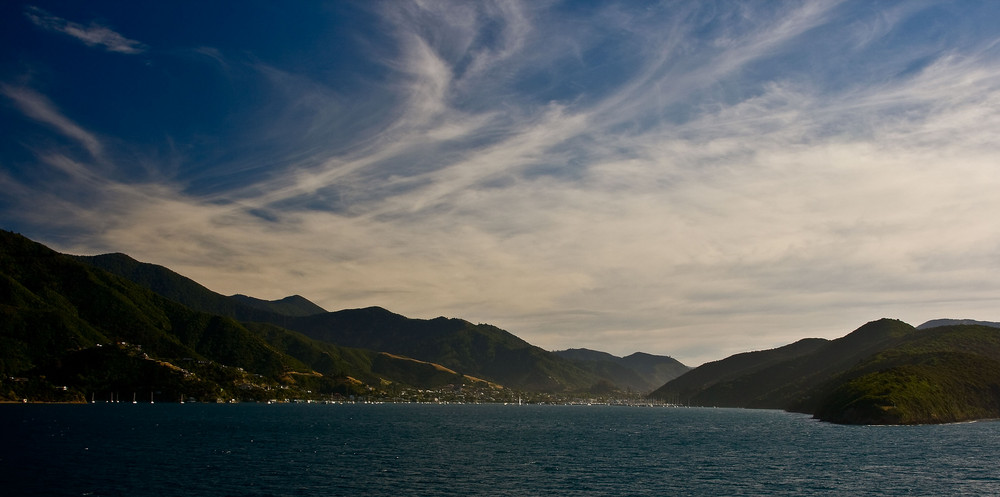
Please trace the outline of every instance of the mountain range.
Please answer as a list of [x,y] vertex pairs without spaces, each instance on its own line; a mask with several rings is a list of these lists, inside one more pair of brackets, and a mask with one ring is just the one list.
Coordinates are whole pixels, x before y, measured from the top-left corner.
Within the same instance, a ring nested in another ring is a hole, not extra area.
[[123,254],[107,254],[93,257],[77,257],[82,261],[131,280],[196,310],[223,315],[244,322],[264,322],[301,333],[318,341],[347,347],[379,351],[425,361],[511,387],[532,391],[588,390],[595,385],[612,385],[614,389],[631,389],[645,394],[691,368],[669,357],[637,353],[629,359],[621,359],[606,353],[594,352],[603,355],[602,360],[620,360],[622,370],[603,371],[593,367],[593,360],[549,353],[495,326],[442,317],[429,320],[413,319],[376,307],[328,312],[297,294],[278,301],[265,301],[241,295],[222,296],[189,279],[161,266],[139,262]]
[[775,349],[741,353],[691,369],[669,357],[638,353],[623,357],[580,348],[549,352],[495,326],[452,318],[412,319],[379,307],[328,311],[297,294],[273,302],[242,295],[224,296],[162,266],[140,262],[120,253],[91,256],[73,256],[59,253],[15,233],[0,231],[0,401],[53,401],[120,400],[122,395],[160,401],[370,398],[396,400],[516,401],[522,396],[538,399],[643,396],[683,405],[781,409],[810,414],[823,421],[859,424],[917,424],[1000,418],[1000,322],[940,318],[915,327],[895,319],[874,320],[838,339],[807,338]]
[[515,391],[571,395],[633,391],[640,394],[689,369],[670,357],[642,354],[608,368],[590,360],[569,358],[541,349],[497,327],[441,317],[429,320],[411,319],[378,307],[329,312],[298,295],[271,302],[243,295],[223,296],[162,266],[139,262],[122,253],[78,257],[59,253],[19,235],[0,231],[0,375],[3,379],[0,399],[17,399],[78,401],[87,397],[114,398],[115,392],[138,392],[142,398],[215,400],[222,399],[258,400],[277,397],[305,397],[397,395],[403,390],[453,388],[476,392],[475,400],[509,399]]

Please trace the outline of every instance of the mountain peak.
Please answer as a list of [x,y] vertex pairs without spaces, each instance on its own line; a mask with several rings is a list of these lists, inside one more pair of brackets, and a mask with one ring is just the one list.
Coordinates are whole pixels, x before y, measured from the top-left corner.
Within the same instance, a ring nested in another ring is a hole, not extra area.
[[243,304],[261,310],[288,316],[306,316],[328,312],[326,310],[303,297],[298,295],[294,295],[271,301],[259,299],[241,294],[236,294],[230,297],[230,298]]

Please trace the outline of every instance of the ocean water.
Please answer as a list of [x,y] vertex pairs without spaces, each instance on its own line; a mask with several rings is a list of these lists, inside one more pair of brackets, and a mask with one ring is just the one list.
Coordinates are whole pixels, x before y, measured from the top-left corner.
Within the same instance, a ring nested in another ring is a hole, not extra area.
[[817,422],[806,416],[766,410],[593,406],[431,405],[96,404],[92,405],[0,405],[0,491],[5,495],[182,496],[379,496],[558,495],[562,496],[913,495],[1000,495],[1000,422],[904,427],[840,426]]

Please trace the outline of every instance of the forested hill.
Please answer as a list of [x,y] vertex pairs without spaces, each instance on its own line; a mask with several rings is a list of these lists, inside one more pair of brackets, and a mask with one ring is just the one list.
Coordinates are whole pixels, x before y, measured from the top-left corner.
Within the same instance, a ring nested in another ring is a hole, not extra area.
[[[346,395],[467,385],[496,392],[502,389],[584,396],[595,391],[612,394],[628,392],[632,386],[530,344],[497,327],[444,317],[430,320],[410,319],[377,307],[328,312],[298,295],[270,302],[242,295],[222,296],[162,266],[138,262],[124,254],[84,257],[61,254],[19,235],[0,230],[0,400],[80,401],[87,396],[105,397],[125,392],[167,400],[264,399],[279,390],[286,396]],[[501,398],[491,393],[481,393],[486,398]]]
[[[594,385],[616,381],[601,376],[529,343],[495,326],[442,317],[429,320],[409,318],[378,307],[327,312],[300,297],[292,297],[279,301],[263,301],[240,295],[227,297],[214,292],[190,279],[162,266],[137,261],[123,254],[109,254],[93,257],[79,257],[81,261],[91,263],[135,282],[173,300],[200,311],[232,317],[243,322],[263,322],[301,333],[316,341],[344,347],[389,353],[440,365],[451,370],[517,389],[546,392],[588,391]],[[282,312],[282,304],[290,300],[306,302],[294,313]],[[620,385],[621,390],[626,390],[628,385]]]
[[699,367],[669,382],[653,393],[654,397],[693,405],[774,408],[810,413],[823,420],[841,423],[890,424],[938,423],[1000,417],[1000,329],[978,325],[952,325],[918,329],[897,320],[884,319],[868,323],[844,337],[834,340],[807,339],[777,349],[740,354]]
[[[231,318],[195,311],[122,278],[53,251],[22,236],[0,231],[0,376],[3,380],[0,399],[14,399],[78,401],[93,394],[104,398],[117,392],[141,393],[143,398],[159,393],[161,399],[175,401],[186,396],[208,401],[223,397],[263,398],[269,389],[283,386],[295,388],[309,382],[332,392],[346,385],[331,375],[320,381],[283,381],[299,374],[304,379],[313,377],[317,371]],[[343,361],[326,354],[330,367],[351,370]],[[284,337],[289,344],[297,338]]]

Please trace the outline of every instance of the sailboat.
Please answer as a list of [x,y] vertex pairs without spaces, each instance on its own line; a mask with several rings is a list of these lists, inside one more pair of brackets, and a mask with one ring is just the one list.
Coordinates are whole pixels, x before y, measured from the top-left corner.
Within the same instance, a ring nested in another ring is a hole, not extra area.
[[133,399],[132,403],[135,404],[137,403],[136,398],[136,394],[137,393],[133,392]]

